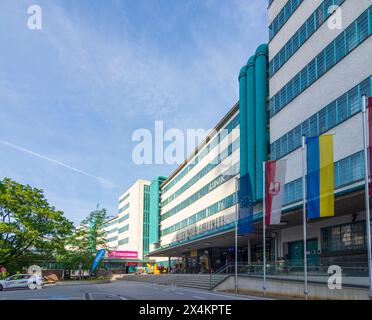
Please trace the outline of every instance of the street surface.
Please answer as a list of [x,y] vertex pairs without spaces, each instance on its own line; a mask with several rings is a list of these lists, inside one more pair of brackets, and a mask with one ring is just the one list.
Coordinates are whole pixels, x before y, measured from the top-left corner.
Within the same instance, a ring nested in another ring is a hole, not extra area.
[[260,300],[264,298],[260,297],[214,292],[189,288],[140,282],[128,281],[116,281],[111,283],[103,284],[64,285],[48,286],[40,290],[18,289],[8,290],[0,292],[0,300]]

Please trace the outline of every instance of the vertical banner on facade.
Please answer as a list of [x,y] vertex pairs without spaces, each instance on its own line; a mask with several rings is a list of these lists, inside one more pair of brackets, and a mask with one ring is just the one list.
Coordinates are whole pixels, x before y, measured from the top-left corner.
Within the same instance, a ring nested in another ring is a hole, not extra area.
[[308,217],[309,219],[334,216],[334,166],[333,143],[333,135],[321,135],[323,136],[309,137],[306,139],[307,151],[306,155],[307,173],[307,177],[306,181],[307,185],[306,191],[306,197],[308,209]]
[[252,223],[253,219],[253,201],[252,186],[250,177],[248,173],[240,177],[238,184],[238,200],[237,198],[238,204],[238,235],[244,235],[252,233],[253,229]]
[[100,249],[102,250],[97,251],[96,255],[94,259],[91,271],[93,273],[96,268],[103,257],[104,257],[105,253],[105,249]]
[[265,179],[265,225],[273,225],[280,224],[281,220],[281,216],[283,201],[285,181],[286,171],[286,160],[279,160],[277,161],[267,161],[265,165],[266,166],[265,171],[266,176]]
[[[368,146],[369,148],[369,156],[370,160],[369,165],[369,171],[371,174],[372,170],[372,97],[369,97],[368,100],[368,120],[369,138]],[[372,178],[370,182],[369,192],[369,196],[372,196]]]

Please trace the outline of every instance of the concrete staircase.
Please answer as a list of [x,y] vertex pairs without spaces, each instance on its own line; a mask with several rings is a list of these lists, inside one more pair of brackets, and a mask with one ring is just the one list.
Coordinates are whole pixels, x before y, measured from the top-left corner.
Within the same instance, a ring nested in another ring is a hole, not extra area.
[[121,278],[122,280],[131,281],[136,281],[167,285],[172,285],[186,287],[208,290],[211,290],[219,284],[229,277],[229,274],[212,274],[212,276],[208,274],[175,274],[153,275],[138,275],[131,274],[127,275],[123,275]]

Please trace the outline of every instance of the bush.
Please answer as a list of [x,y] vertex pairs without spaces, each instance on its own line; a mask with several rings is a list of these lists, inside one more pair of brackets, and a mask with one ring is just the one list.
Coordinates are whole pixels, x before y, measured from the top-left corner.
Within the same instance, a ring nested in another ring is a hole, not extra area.
[[9,277],[9,273],[7,272],[0,272],[0,280],[2,280],[8,277]]

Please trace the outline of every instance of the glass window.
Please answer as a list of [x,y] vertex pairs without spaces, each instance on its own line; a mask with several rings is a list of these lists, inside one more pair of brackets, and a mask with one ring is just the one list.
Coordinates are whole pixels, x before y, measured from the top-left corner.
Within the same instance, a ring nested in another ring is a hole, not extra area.
[[331,250],[334,251],[340,251],[341,249],[341,238],[340,240],[341,231],[339,227],[335,227],[331,229]]
[[286,102],[285,102],[286,104],[293,100],[294,97],[293,92],[293,81],[291,81],[286,87]]
[[335,126],[337,122],[336,104],[336,102],[332,102],[332,103],[328,105],[326,109],[327,115],[327,128],[329,129]]
[[297,97],[301,92],[301,79],[300,74],[297,74],[293,81],[293,91],[294,97]]
[[310,37],[314,32],[316,27],[315,24],[316,20],[316,16],[315,14],[311,14],[313,15],[307,20],[306,25],[307,29],[307,33],[306,38]]
[[327,131],[326,114],[327,109],[325,108],[319,112],[319,134],[322,134]]
[[360,105],[361,100],[359,94],[358,95],[358,91],[359,93],[358,86],[349,91],[348,96],[348,101],[350,113],[351,116],[361,110]]
[[341,227],[342,243],[342,248],[348,250],[352,245],[352,238],[351,229],[351,225],[345,225]]
[[[356,30],[356,24],[353,24],[347,28],[346,33],[346,52],[350,52],[351,50],[355,48],[358,43],[357,35]],[[339,60],[338,58],[337,60]]]
[[301,78],[301,92],[305,90],[308,86],[309,85],[308,78],[307,67],[305,67],[301,72],[300,74]]
[[324,56],[325,56],[324,52],[321,52],[317,57],[316,63],[317,75],[318,78],[322,76],[326,71],[325,60]]
[[294,130],[294,147],[296,148],[302,145],[301,134],[301,125],[297,126]]
[[327,71],[332,68],[335,63],[335,56],[334,43],[332,42],[331,44],[326,47],[325,52],[325,61],[326,71]]
[[309,123],[310,121],[310,125],[309,136],[317,136],[318,134],[318,127],[317,118],[317,114],[316,114],[311,117]]
[[343,58],[346,54],[346,51],[345,38],[344,34],[342,34],[336,38],[335,43],[336,61],[338,61]]
[[307,25],[306,23],[302,25],[299,30],[299,46],[300,46],[306,41],[307,37]]
[[337,100],[337,122],[339,123],[346,119],[348,115],[347,96],[346,94],[345,94],[338,99]]
[[317,78],[316,71],[316,59],[313,59],[308,66],[308,79],[309,85],[310,85],[315,82]]
[[357,19],[357,32],[358,30],[357,39],[360,43],[368,37],[368,17],[367,12]]
[[288,152],[290,152],[294,150],[294,130],[292,130],[288,133],[287,137],[288,141]]
[[309,135],[309,123],[310,122],[306,121],[302,123],[301,126],[301,136],[304,136],[308,137]]

